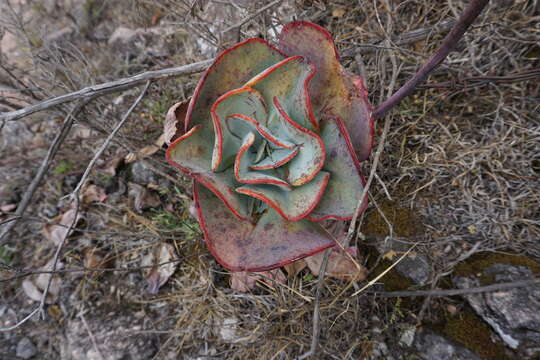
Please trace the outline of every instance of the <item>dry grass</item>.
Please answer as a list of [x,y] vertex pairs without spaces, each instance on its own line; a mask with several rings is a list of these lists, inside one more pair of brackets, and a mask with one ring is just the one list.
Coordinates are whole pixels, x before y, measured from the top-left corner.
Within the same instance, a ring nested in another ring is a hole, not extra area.
[[[387,209],[386,202],[414,213],[420,224],[402,224],[387,214],[397,235],[418,244],[417,250],[429,256],[433,270],[433,287],[460,262],[481,251],[517,252],[540,260],[539,231],[540,158],[539,85],[534,81],[497,82],[485,77],[504,76],[529,72],[539,67],[538,4],[534,1],[500,1],[493,2],[465,37],[459,52],[453,53],[423,87],[393,110],[391,127],[371,192],[372,203],[366,215],[368,219]],[[97,248],[119,272],[62,274],[65,292],[60,318],[21,328],[20,333],[59,335],[64,324],[77,314],[78,307],[118,306],[145,313],[147,326],[137,335],[152,337],[160,349],[154,359],[203,357],[235,359],[293,359],[309,349],[316,279],[304,272],[284,285],[263,286],[246,295],[229,290],[227,274],[206,251],[194,221],[188,215],[186,197],[190,197],[189,184],[164,163],[162,149],[144,161],[178,182],[161,182],[161,201],[170,207],[137,215],[124,193],[115,194],[128,177],[129,167],[120,168],[114,180],[95,171],[93,181],[110,190],[110,202],[85,207],[86,219],[64,251],[62,260],[68,268],[82,266],[86,248]],[[29,84],[34,84],[36,98],[44,98],[144,70],[203,60],[241,39],[256,36],[272,37],[273,29],[296,18],[316,21],[333,34],[346,66],[357,73],[354,55],[362,54],[372,103],[379,104],[386,98],[392,77],[399,88],[434,50],[442,37],[436,27],[459,14],[466,2],[386,1],[340,1],[328,6],[324,1],[287,1],[238,27],[222,32],[248,17],[270,1],[251,2],[207,1],[200,2],[140,0],[132,3],[112,2],[106,5],[109,16],[94,10],[91,26],[60,46],[39,45],[33,38],[40,30],[12,15],[2,21],[26,46],[34,71],[22,65],[8,69]],[[345,291],[346,283],[328,280],[321,298],[321,343],[317,359],[368,359],[378,341],[387,341],[391,352],[408,354],[396,344],[404,329],[415,325],[422,304],[377,298],[368,294],[352,297],[356,284]],[[17,241],[9,244],[14,267],[36,268],[55,251],[40,235],[48,206],[62,210],[67,205],[59,199],[71,190],[65,178],[82,172],[95,151],[139,92],[134,89],[115,99],[102,98],[90,104],[78,121],[83,126],[66,141],[52,168],[58,168],[63,160],[70,163],[69,170],[50,173],[23,228],[19,226]],[[147,146],[158,138],[166,109],[177,100],[189,97],[198,76],[154,84],[143,104],[103,158],[102,168],[113,158]],[[133,59],[114,51],[88,34],[110,33],[117,25],[149,27],[158,19],[161,26],[177,28],[167,39],[172,55],[163,59],[141,54]],[[142,265],[140,260],[162,242],[173,243],[181,260],[176,273],[155,297],[144,293],[146,270],[132,270]],[[1,302],[14,309],[23,297],[19,279],[2,284]],[[427,29],[427,39],[403,44],[400,35],[421,28]],[[48,141],[59,119],[54,116],[44,121],[44,138]],[[1,164],[6,167],[19,154],[3,149]],[[53,346],[43,350],[52,359],[58,350]],[[23,153],[27,160],[40,158],[41,153]],[[40,27],[55,26],[51,15]],[[366,262],[371,265],[378,262],[373,251]],[[224,338],[223,331],[228,325],[234,335]],[[3,73],[14,88],[16,80]],[[437,301],[429,309],[436,316]],[[33,94],[25,94],[24,100],[30,101]],[[68,108],[56,112],[61,116]]]

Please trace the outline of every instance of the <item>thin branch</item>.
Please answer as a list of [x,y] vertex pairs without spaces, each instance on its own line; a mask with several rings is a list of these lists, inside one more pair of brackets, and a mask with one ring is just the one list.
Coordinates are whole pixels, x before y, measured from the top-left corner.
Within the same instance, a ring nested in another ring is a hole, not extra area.
[[473,22],[480,14],[490,0],[471,0],[469,7],[464,12],[449,34],[445,37],[440,47],[409,81],[406,82],[396,93],[386,100],[378,107],[374,111],[372,117],[376,119],[383,117],[387,112],[401,101],[405,97],[411,94],[419,84],[425,81],[429,75],[447,56],[456,46],[459,40]]
[[51,163],[74,123],[77,115],[88,102],[88,100],[75,105],[71,111],[67,116],[59,132],[51,144],[47,153],[40,166],[36,175],[28,187],[19,203],[14,215],[14,218],[8,219],[9,223],[2,225],[0,233],[0,246],[9,240],[8,234],[15,226],[20,218],[24,213],[31,202],[34,194],[39,186],[43,178],[47,172]]
[[97,97],[124,90],[137,86],[148,81],[160,80],[178,76],[191,74],[200,72],[204,70],[212,63],[213,59],[203,61],[177,67],[153,71],[149,71],[130,77],[92,86],[86,87],[80,90],[43,101],[16,111],[4,113],[0,113],[0,122],[17,120],[37,112],[46,110],[53,107],[69,102],[84,99],[90,100]]
[[231,26],[222,31],[223,34],[228,32],[236,28],[240,27],[246,23],[264,12],[269,9],[281,3],[284,0],[277,0],[263,7],[254,13],[238,22],[238,23]]
[[514,281],[512,282],[500,283],[484,286],[459,289],[437,290],[427,290],[405,291],[380,292],[378,291],[367,291],[366,293],[374,294],[383,297],[407,297],[430,296],[440,297],[462,295],[484,293],[505,290],[522,287],[526,287],[540,284],[540,278],[534,278],[536,279]]
[[109,135],[101,146],[95,154],[85,170],[85,171],[76,187],[72,193],[72,195],[78,196],[78,194],[85,181],[96,162],[110,143],[114,137],[125,123],[129,117],[132,112],[146,94],[151,82],[148,80],[144,88],[141,92],[139,96],[124,115],[121,120]]

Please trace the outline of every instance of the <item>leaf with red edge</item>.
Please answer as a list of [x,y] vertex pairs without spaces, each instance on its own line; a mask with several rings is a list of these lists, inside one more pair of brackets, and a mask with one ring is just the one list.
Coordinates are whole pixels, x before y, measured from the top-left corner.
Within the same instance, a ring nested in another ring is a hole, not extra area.
[[[233,163],[243,138],[248,132],[252,131],[259,122],[264,121],[261,125],[265,125],[267,117],[267,110],[266,105],[260,93],[254,89],[246,88],[241,88],[229,92],[219,98],[214,104],[211,109],[211,113],[214,127],[215,139],[212,160],[212,169],[215,171],[220,171],[227,168]],[[236,114],[248,115],[254,121],[247,121],[246,117],[233,116]]]
[[315,75],[311,81],[309,88],[315,116],[319,118],[323,115],[330,115],[342,118],[351,136],[352,142],[360,161],[365,160],[369,155],[372,145],[373,121],[371,117],[372,110],[367,98],[367,92],[360,77],[352,75],[344,70],[339,61],[339,57],[331,35],[323,28],[312,23],[299,21],[287,24],[280,33],[278,48],[288,56],[302,56],[315,66],[316,70]]
[[292,120],[282,106],[278,98],[276,96],[273,101],[277,114],[273,113],[274,121],[280,123],[280,130],[284,133],[288,140],[296,144],[300,147],[300,152],[287,165],[287,180],[291,185],[296,186],[304,185],[312,180],[318,173],[324,164],[326,156],[325,145],[321,138],[313,132],[307,129],[302,127]]
[[190,103],[186,117],[185,129],[186,131],[193,126],[200,124],[209,125],[210,119],[208,111],[212,105],[220,96],[229,91],[240,88],[251,78],[285,58],[279,51],[262,39],[255,38],[246,40],[222,52],[204,74],[198,84]]
[[184,132],[184,125],[185,117],[187,112],[189,101],[185,101],[183,102],[179,102],[173,105],[168,111],[165,118],[164,125],[164,132],[163,130],[165,144],[169,145],[175,140],[181,136]]
[[[314,221],[319,221],[328,219],[347,220],[351,219],[360,199],[365,182],[360,172],[361,169],[346,129],[342,121],[337,118],[331,118],[321,121],[321,137],[325,144],[327,153],[327,160],[324,165],[323,170],[331,173],[331,179],[325,191],[321,200],[315,209],[310,214],[308,218]],[[362,212],[367,205],[367,198],[366,198],[361,209]]]
[[297,56],[288,58],[267,69],[246,83],[245,87],[251,87],[258,90],[263,96],[267,104],[271,103],[275,97],[283,99],[283,106],[293,120],[301,126],[313,131],[318,130],[318,122],[312,111],[311,103],[308,91],[309,83],[315,72],[314,67],[306,62],[302,57]]
[[265,202],[279,213],[281,216],[289,221],[297,221],[308,216],[317,205],[324,193],[330,178],[330,173],[321,170],[312,181],[300,187],[294,187],[289,190],[274,185],[258,184],[250,184],[242,186],[236,189],[237,192],[254,197]]
[[254,161],[254,156],[250,150],[255,140],[255,136],[254,133],[249,133],[244,138],[242,145],[238,151],[234,167],[235,176],[237,181],[241,183],[252,184],[270,184],[283,186],[289,189],[290,185],[286,182],[275,175],[273,170],[267,171],[252,171],[250,168]]
[[293,222],[286,221],[277,213],[271,209],[267,210],[255,225],[247,221],[240,221],[232,215],[219,199],[205,188],[195,184],[194,189],[194,196],[198,206],[199,220],[208,247],[216,259],[226,268],[233,271],[263,271],[280,267],[293,261],[316,253],[335,245],[335,241],[331,235],[318,224],[304,220]]
[[250,219],[247,209],[247,202],[245,197],[235,192],[237,185],[234,176],[234,169],[230,168],[222,172],[216,173],[211,170],[212,147],[209,143],[208,132],[203,126],[199,125],[194,127],[187,132],[173,143],[167,150],[166,154],[168,162],[187,174],[192,176],[216,194],[239,219]]

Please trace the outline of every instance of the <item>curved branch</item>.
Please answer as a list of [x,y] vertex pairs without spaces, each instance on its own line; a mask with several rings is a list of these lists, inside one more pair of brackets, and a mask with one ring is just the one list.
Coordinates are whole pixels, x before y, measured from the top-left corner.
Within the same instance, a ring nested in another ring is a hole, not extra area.
[[443,40],[442,44],[426,63],[422,66],[416,74],[409,80],[395,93],[374,110],[372,117],[376,119],[383,117],[386,113],[401,101],[405,97],[411,94],[419,84],[425,81],[429,75],[447,56],[456,46],[459,40],[482,11],[489,2],[489,0],[471,0],[469,7],[465,10],[458,21],[447,36]]

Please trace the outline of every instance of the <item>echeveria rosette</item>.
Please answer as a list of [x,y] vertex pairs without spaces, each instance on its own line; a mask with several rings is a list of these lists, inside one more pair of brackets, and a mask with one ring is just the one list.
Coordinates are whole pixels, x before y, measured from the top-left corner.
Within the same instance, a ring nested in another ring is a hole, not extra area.
[[[359,163],[368,157],[372,143],[372,128],[371,111],[362,79],[343,70],[331,36],[322,27],[306,22],[294,22],[284,27],[276,47],[259,38],[246,40],[221,53],[202,77],[189,104],[183,124],[183,132],[167,149],[167,161],[194,178],[194,196],[200,224],[210,251],[223,266],[234,271],[261,271],[275,268],[334,246],[336,241],[318,222],[329,219],[350,220],[359,201],[364,183]],[[167,114],[175,118],[176,105]]]

